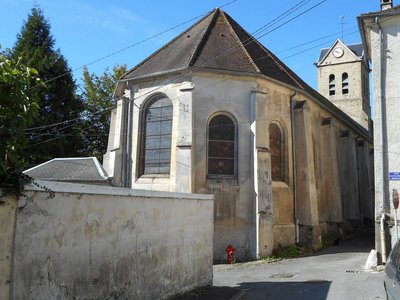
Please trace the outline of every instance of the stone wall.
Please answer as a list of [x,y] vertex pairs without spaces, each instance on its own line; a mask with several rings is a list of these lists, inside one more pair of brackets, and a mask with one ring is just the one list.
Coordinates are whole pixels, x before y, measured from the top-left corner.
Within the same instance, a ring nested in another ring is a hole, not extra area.
[[13,299],[163,299],[189,290],[196,287],[212,284],[213,240],[213,197],[209,195],[201,195],[147,191],[73,184],[41,182],[55,193],[53,198],[49,198],[49,193],[42,191],[35,187],[28,187],[25,198],[20,198],[16,222],[13,281]]
[[[13,243],[15,224],[15,215],[17,203],[17,197],[9,195],[0,198],[0,299],[9,299],[10,293],[11,270],[12,260]],[[0,192],[1,195],[1,189]]]

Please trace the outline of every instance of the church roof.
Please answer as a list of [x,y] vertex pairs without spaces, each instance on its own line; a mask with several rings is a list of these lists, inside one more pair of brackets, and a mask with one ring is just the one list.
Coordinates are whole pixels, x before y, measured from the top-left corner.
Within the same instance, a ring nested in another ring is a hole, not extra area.
[[[362,43],[358,43],[354,44],[346,45],[355,55],[361,59],[362,58],[364,54],[364,50],[363,45]],[[330,48],[322,48],[320,51],[319,59],[318,59],[317,63],[321,62],[332,47],[328,47]]]
[[298,88],[304,89],[304,82],[292,71],[272,53],[262,45],[225,12],[217,8],[211,12],[198,22],[147,58],[125,74],[122,79],[132,79],[146,77],[170,72],[178,70],[203,68],[210,69],[223,70],[264,75],[279,81]]
[[[121,80],[132,80],[155,76],[176,71],[207,69],[211,70],[239,72],[245,74],[263,75],[303,91],[307,93],[327,109],[368,138],[368,133],[350,117],[312,88],[270,51],[260,43],[225,12],[217,8],[147,58],[122,76]],[[359,51],[358,45],[355,50]]]

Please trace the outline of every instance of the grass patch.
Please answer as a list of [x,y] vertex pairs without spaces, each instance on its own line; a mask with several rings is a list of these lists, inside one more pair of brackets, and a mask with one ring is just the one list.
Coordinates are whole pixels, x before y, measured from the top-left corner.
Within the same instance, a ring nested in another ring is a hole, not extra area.
[[302,254],[309,252],[309,249],[301,247],[299,247],[295,245],[291,245],[287,247],[282,247],[280,246],[276,249],[273,252],[271,256],[268,256],[262,259],[268,263],[276,262],[284,259],[297,257]]

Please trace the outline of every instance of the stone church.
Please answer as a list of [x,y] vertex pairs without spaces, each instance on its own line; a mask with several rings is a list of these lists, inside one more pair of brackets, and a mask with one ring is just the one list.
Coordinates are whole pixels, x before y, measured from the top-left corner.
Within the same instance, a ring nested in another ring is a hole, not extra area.
[[369,69],[361,49],[343,44],[339,39],[330,49],[323,49],[318,63],[319,93],[313,89],[221,9],[216,9],[125,74],[119,81],[116,88],[117,107],[113,110],[108,147],[103,164],[114,185],[131,188],[189,193],[205,193],[214,195],[214,260],[225,259],[225,249],[230,244],[235,248],[237,259],[254,259],[271,254],[274,249],[298,243],[316,249],[321,247],[322,240],[341,238],[356,233],[366,221],[373,219],[373,164],[372,139],[368,129],[370,117],[367,89]]

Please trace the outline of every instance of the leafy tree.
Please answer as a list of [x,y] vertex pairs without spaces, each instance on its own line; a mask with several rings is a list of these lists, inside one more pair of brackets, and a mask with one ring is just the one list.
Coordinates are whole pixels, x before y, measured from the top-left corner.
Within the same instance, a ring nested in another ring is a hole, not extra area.
[[115,104],[113,97],[113,93],[118,79],[126,72],[126,65],[118,65],[113,67],[112,72],[108,69],[100,76],[89,72],[86,66],[83,71],[83,90],[82,95],[85,105],[85,112],[84,117],[85,121],[82,130],[86,146],[85,151],[87,155],[93,156],[97,157],[101,162],[102,158],[102,155],[106,152],[110,122],[110,110]]
[[[21,56],[21,63],[35,68],[46,85],[37,85],[33,86],[30,93],[39,94],[39,115],[32,125],[35,129],[29,131],[29,142],[26,153],[26,160],[31,166],[56,157],[68,157],[80,155],[82,150],[82,139],[80,130],[70,120],[78,120],[84,107],[79,97],[75,94],[76,86],[66,60],[60,52],[54,49],[55,42],[50,31],[50,24],[45,18],[40,8],[34,7],[23,26],[15,44],[13,54],[14,59]],[[49,126],[57,122],[58,126]]]
[[37,117],[39,109],[39,101],[38,94],[31,90],[32,84],[42,86],[43,85],[38,76],[38,72],[35,69],[24,66],[20,59],[12,59],[9,51],[1,51],[0,54],[0,186],[8,192],[19,188],[21,176],[20,175],[27,162],[25,156],[25,148],[28,142],[26,135],[25,129],[31,126]]

